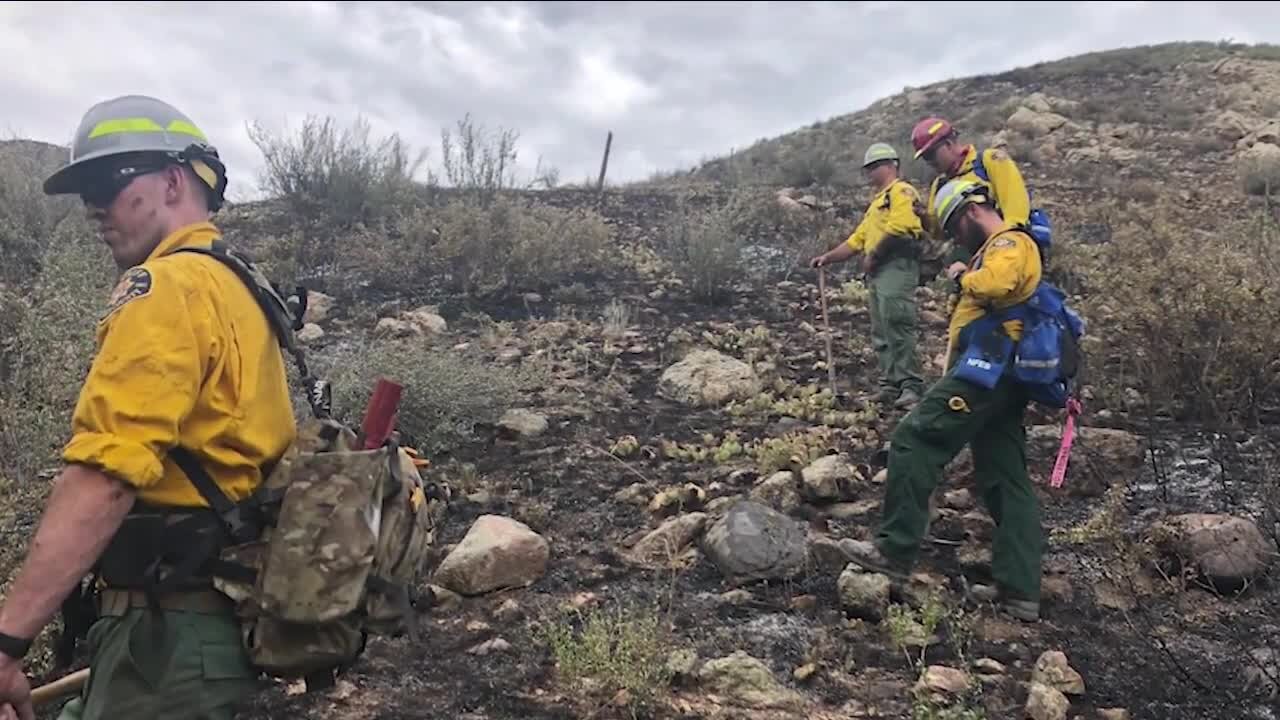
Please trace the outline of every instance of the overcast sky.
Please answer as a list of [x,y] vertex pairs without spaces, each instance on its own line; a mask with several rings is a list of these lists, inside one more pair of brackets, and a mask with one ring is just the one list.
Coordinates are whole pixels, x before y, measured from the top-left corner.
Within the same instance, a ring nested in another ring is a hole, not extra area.
[[308,114],[333,115],[345,122],[362,113],[378,132],[397,131],[415,147],[427,147],[438,160],[440,130],[469,112],[483,124],[519,129],[518,149],[527,171],[538,157],[559,169],[562,182],[577,182],[596,173],[607,130],[615,132],[610,180],[642,179],[657,170],[680,168],[827,117],[857,110],[886,95],[949,78],[991,72],[1100,49],[1177,40],[1280,42],[1280,4],[1133,2],[1025,2],[1004,4],[947,2],[781,3],[716,2],[374,3],[12,3],[0,4],[0,133],[67,143],[83,112],[95,101],[126,93],[153,94],[176,104],[208,133],[231,165],[231,197],[247,199],[255,189],[261,157],[246,133],[246,122],[257,119],[274,128],[293,127]]

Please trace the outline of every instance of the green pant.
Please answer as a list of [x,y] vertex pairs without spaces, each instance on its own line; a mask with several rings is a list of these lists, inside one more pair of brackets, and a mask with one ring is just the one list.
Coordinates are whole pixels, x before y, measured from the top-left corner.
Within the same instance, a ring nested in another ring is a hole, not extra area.
[[[1027,401],[1025,391],[1007,375],[992,391],[947,375],[932,386],[918,405],[900,422],[891,439],[882,520],[875,541],[882,554],[895,563],[907,568],[914,564],[929,521],[928,501],[941,479],[945,466],[967,443],[971,448],[978,494],[996,524],[992,552],[992,575],[999,588],[1016,599],[1039,600],[1043,544],[1039,504],[1026,469],[1023,417]],[[964,401],[960,410],[950,407],[953,397]]]
[[910,389],[918,393],[923,393],[922,371],[916,350],[917,338],[917,312],[915,294],[919,276],[919,264],[917,260],[899,257],[878,268],[869,281],[869,298],[872,344],[878,358],[879,384],[882,389]]
[[165,610],[155,615],[144,609],[130,609],[124,616],[100,618],[90,629],[86,638],[91,658],[91,677],[81,695],[66,704],[56,720],[116,720],[126,718],[154,720],[231,720],[239,704],[257,689],[257,673],[251,666],[241,644],[237,621],[230,615]]

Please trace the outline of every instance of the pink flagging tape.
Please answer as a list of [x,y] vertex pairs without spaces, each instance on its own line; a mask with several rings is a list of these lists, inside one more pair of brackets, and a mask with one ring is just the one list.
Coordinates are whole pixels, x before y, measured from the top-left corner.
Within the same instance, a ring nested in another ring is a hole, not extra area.
[[1082,406],[1076,398],[1068,398],[1067,405],[1067,416],[1060,446],[1050,480],[1050,486],[1054,488],[1061,487],[1065,479],[1070,452],[1075,438],[1075,419],[1082,411]]

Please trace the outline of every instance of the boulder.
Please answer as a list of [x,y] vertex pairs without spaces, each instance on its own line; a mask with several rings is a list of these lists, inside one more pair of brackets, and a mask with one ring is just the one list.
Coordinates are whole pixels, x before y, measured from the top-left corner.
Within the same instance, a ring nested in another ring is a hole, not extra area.
[[303,316],[303,324],[318,324],[327,319],[332,310],[334,298],[326,294],[308,289],[307,294],[307,307]]
[[766,709],[795,709],[804,702],[798,693],[781,685],[764,662],[739,650],[726,657],[709,660],[704,663],[698,674],[699,680],[708,690],[722,695],[731,703],[739,706]]
[[1066,117],[1052,112],[1038,112],[1025,107],[1019,107],[1009,118],[1006,122],[1008,128],[1034,139],[1046,136],[1069,122]]
[[1038,658],[1032,673],[1032,681],[1051,687],[1065,694],[1082,695],[1085,691],[1084,681],[1080,673],[1070,666],[1064,653],[1060,651],[1046,651]]
[[311,343],[319,340],[325,337],[325,332],[320,326],[314,323],[306,323],[303,327],[297,334],[297,339],[304,343]]
[[1194,566],[1212,587],[1225,591],[1235,590],[1254,579],[1265,571],[1275,550],[1252,520],[1232,515],[1191,513],[1180,515],[1153,523],[1149,530],[1150,536],[1162,551],[1175,558],[1184,566]]
[[789,514],[800,506],[802,501],[795,475],[789,471],[780,471],[770,476],[750,491],[749,495],[750,499],[767,505],[780,512]]
[[525,409],[512,409],[505,412],[497,424],[500,429],[512,435],[523,437],[535,437],[545,432],[548,427],[548,421],[545,416]]
[[550,549],[547,541],[524,524],[511,518],[495,515],[481,515],[472,525],[460,543],[448,554],[434,573],[432,582],[464,595],[478,595],[500,589],[526,587],[542,577],[549,561]]
[[702,545],[704,551],[725,577],[735,582],[774,579],[789,579],[801,573],[805,566],[807,555],[807,535],[804,527],[794,520],[768,507],[750,500],[739,500],[714,522],[704,535]]
[[832,502],[853,496],[852,487],[858,473],[848,459],[840,455],[826,455],[819,458],[802,470],[802,488],[805,495],[809,500],[817,502]]
[[1032,720],[1065,720],[1070,706],[1068,699],[1060,691],[1040,683],[1032,682],[1025,710],[1026,717]]
[[717,351],[704,349],[691,352],[664,372],[659,381],[659,392],[665,398],[693,407],[715,407],[735,399],[744,400],[761,392],[762,383],[750,365]]
[[884,618],[889,605],[891,585],[890,579],[883,574],[862,572],[857,565],[850,563],[837,579],[837,588],[842,607],[854,617],[877,622]]

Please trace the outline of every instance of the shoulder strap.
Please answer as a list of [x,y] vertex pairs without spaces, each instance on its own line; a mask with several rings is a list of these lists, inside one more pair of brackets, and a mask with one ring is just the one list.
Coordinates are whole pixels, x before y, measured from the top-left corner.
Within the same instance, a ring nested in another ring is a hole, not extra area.
[[328,418],[331,412],[331,392],[327,383],[315,378],[310,374],[303,351],[297,343],[293,332],[296,324],[288,303],[283,299],[270,282],[247,257],[231,248],[222,239],[216,239],[209,247],[181,247],[177,252],[191,252],[214,258],[231,269],[249,290],[266,316],[282,349],[293,358],[301,376],[303,388],[314,415],[318,418]]
[[983,156],[986,150],[975,148],[976,154],[972,165],[972,169],[983,182],[991,182],[985,167]]

